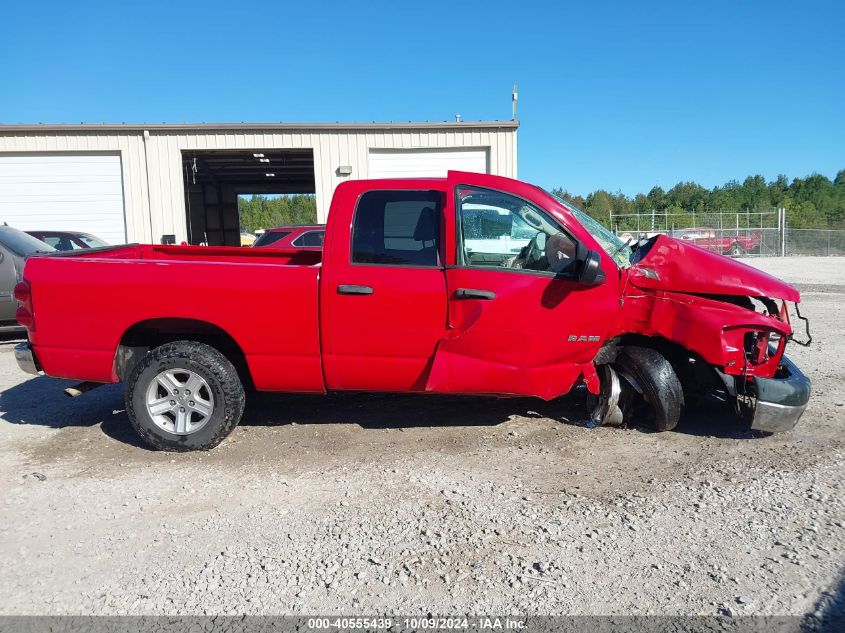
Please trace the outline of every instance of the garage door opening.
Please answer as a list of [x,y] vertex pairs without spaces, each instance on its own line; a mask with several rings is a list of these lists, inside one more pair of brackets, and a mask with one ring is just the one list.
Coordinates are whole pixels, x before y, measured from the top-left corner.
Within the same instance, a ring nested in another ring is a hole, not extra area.
[[[241,211],[246,202],[257,198],[256,206],[282,207],[293,200],[300,206],[315,195],[313,150],[308,149],[265,150],[254,149],[237,151],[182,151],[185,184],[188,241],[192,244],[239,246],[242,240],[240,234],[248,229],[256,230],[251,226],[254,214],[247,214],[248,226],[244,223]],[[316,220],[316,205],[314,215]]]

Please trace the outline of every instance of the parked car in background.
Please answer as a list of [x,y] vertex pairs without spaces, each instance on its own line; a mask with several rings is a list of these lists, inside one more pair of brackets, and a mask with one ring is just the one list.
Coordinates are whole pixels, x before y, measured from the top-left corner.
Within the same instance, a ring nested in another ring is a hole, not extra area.
[[25,232],[59,251],[69,251],[107,246],[109,245],[104,241],[90,234],[72,231],[47,231],[38,230]]
[[48,252],[54,250],[51,246],[17,229],[7,226],[0,226],[0,332],[26,331],[16,320],[17,301],[13,297],[13,290],[16,283],[21,279],[26,258],[31,254],[38,252]]
[[291,225],[268,229],[257,239],[253,245],[255,247],[294,248],[313,250],[322,250],[325,233],[325,225]]
[[685,242],[690,242],[705,249],[722,254],[736,257],[759,251],[761,240],[760,231],[750,230],[737,231],[729,229],[719,230],[709,227],[694,227],[686,229],[677,230],[672,234],[675,238]]
[[246,232],[242,232],[240,235],[240,246],[245,247],[253,246],[257,239],[257,235]]

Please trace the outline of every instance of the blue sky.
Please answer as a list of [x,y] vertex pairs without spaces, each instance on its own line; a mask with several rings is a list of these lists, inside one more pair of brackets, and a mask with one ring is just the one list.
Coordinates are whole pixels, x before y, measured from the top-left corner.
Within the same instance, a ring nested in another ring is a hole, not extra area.
[[452,120],[457,112],[467,120],[510,119],[510,90],[516,80],[520,86],[519,171],[522,179],[583,194],[599,187],[632,194],[658,184],[667,188],[681,180],[695,180],[708,187],[750,174],[801,176],[817,171],[832,177],[845,166],[845,8],[842,2],[688,2],[456,2],[249,2],[31,2],[12,0],[4,6],[0,40],[0,122],[363,121]]

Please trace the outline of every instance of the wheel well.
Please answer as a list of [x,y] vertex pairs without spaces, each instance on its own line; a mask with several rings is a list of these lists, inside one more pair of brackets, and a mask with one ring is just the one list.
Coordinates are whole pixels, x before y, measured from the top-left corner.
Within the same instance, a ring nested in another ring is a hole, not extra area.
[[225,356],[235,367],[245,387],[253,385],[244,353],[234,338],[221,328],[205,321],[181,318],[161,318],[143,321],[132,326],[126,331],[121,339],[115,359],[115,372],[120,380],[124,380],[131,372],[135,365],[148,351],[166,343],[181,340],[188,340],[203,343],[215,348]]
[[620,349],[626,346],[635,346],[653,349],[666,358],[672,366],[680,381],[685,393],[694,393],[701,392],[711,387],[719,388],[724,386],[719,380],[714,368],[700,356],[679,344],[664,338],[631,333],[627,333],[611,339],[604,344],[598,354],[596,360],[597,364],[613,363]]

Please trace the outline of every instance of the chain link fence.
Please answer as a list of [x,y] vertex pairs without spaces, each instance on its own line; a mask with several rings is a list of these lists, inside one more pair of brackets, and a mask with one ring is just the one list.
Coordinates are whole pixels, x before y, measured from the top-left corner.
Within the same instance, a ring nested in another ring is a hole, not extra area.
[[827,229],[795,229],[787,227],[783,255],[845,256],[845,230]]
[[626,214],[610,213],[610,224],[613,231],[622,239],[636,240],[658,234],[665,234],[721,254],[732,256],[756,255],[761,256],[813,255],[820,256],[845,256],[845,229],[805,229],[791,228],[788,224],[784,208],[771,210],[734,212],[682,213],[655,212],[640,214]]

